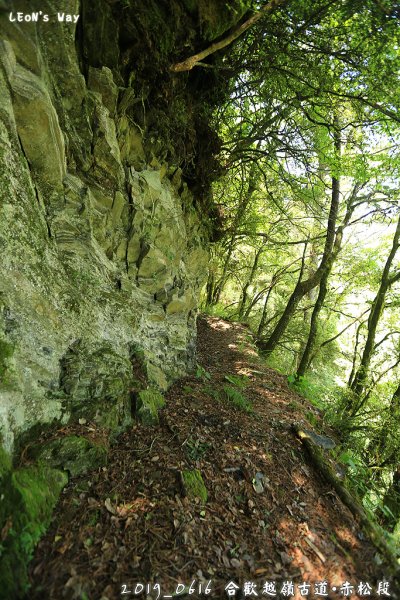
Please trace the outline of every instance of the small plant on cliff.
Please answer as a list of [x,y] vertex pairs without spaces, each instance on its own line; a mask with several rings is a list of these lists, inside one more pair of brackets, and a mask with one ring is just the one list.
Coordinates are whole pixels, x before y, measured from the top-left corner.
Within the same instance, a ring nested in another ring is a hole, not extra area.
[[194,462],[201,459],[205,455],[209,449],[210,445],[200,440],[189,437],[185,442],[185,453],[188,459]]

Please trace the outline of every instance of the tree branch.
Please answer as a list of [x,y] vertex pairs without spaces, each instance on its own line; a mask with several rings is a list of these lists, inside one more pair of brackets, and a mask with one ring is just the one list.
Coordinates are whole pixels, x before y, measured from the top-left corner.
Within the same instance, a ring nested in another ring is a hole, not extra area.
[[351,322],[342,329],[339,333],[325,341],[321,344],[321,348],[337,339],[339,337],[349,328],[370,310],[370,308],[369,308],[363,312],[359,317],[357,317]]
[[[170,70],[174,72],[182,72],[191,70],[194,67],[200,65],[200,61],[212,54],[224,48],[229,45],[244,33],[248,29],[252,26],[266,14],[287,1],[285,0],[271,0],[260,9],[260,10],[245,21],[234,28],[232,32],[228,36],[221,40],[212,44],[204,50],[182,61],[171,66]],[[201,66],[205,66],[203,63]]]

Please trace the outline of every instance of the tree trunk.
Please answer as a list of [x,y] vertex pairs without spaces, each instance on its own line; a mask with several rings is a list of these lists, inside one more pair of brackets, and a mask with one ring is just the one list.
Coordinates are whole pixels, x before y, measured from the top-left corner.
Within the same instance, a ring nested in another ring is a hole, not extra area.
[[210,301],[209,305],[216,305],[219,301],[222,292],[228,279],[228,269],[235,243],[235,235],[232,235],[231,239],[230,239],[227,252],[224,260],[224,264],[221,276],[215,284],[214,286],[212,295],[210,297]]
[[213,271],[210,270],[208,274],[207,282],[206,287],[206,304],[207,306],[211,306],[213,302],[214,291],[215,287],[215,279]]
[[248,279],[246,283],[243,288],[241,296],[239,303],[238,316],[239,320],[243,319],[243,315],[245,310],[248,297],[248,289],[252,284],[254,280],[258,265],[259,260],[264,249],[264,243],[258,249],[255,254],[255,255],[251,271]]
[[322,278],[319,289],[319,293],[312,313],[308,338],[297,370],[296,377],[299,378],[303,376],[308,369],[310,365],[312,353],[315,346],[318,330],[319,316],[323,306],[328,289],[327,284],[330,272],[328,269]]
[[352,365],[351,373],[350,373],[348,382],[347,386],[351,388],[354,378],[356,370],[357,356],[359,344],[361,329],[363,325],[364,325],[366,321],[364,320],[365,321],[360,321],[359,325],[357,327],[356,332],[356,336],[353,354]]
[[224,264],[221,276],[215,284],[213,293],[210,304],[207,302],[208,305],[214,305],[218,303],[223,290],[229,277],[229,264],[235,247],[237,230],[240,225],[253,194],[257,188],[256,173],[255,174],[256,166],[252,165],[249,174],[249,181],[246,193],[241,190],[241,196],[234,220],[232,226],[232,231],[224,261]]
[[263,309],[262,313],[257,332],[257,337],[260,338],[264,329],[266,321],[267,309],[268,302],[272,291],[275,286],[276,281],[275,280],[275,273],[273,277],[272,276],[271,284],[268,290],[263,307]]
[[[384,267],[379,288],[372,305],[368,321],[368,329],[366,342],[360,364],[355,374],[351,387],[356,396],[360,396],[365,387],[368,372],[375,345],[376,330],[383,311],[386,293],[394,282],[400,279],[400,272],[390,277],[390,270],[400,244],[399,242],[400,236],[400,214],[399,217],[390,253]],[[354,416],[359,408],[357,404],[352,407],[351,414]]]
[[[306,280],[298,282],[278,323],[266,342],[261,342],[260,347],[267,355],[271,354],[276,347],[285,331],[301,299],[320,283],[322,279],[331,268],[335,256],[334,250],[336,230],[336,224],[338,213],[340,198],[339,178],[334,176],[332,179],[332,189],[331,202],[328,220],[326,237],[323,255],[318,269]],[[340,158],[341,142],[337,119],[335,119],[335,123],[336,127],[334,137],[334,143],[336,156]]]

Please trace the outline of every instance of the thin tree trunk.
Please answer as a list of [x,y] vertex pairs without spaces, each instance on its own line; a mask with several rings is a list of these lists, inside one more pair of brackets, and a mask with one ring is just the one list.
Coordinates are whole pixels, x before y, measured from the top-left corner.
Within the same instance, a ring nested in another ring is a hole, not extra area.
[[227,253],[224,260],[224,264],[221,276],[218,281],[214,286],[213,294],[212,295],[210,304],[214,305],[218,303],[222,292],[228,279],[228,269],[235,244],[235,235],[233,234],[229,242]]
[[303,376],[308,369],[311,361],[311,357],[315,344],[318,330],[319,316],[324,304],[328,288],[327,284],[330,272],[328,269],[321,279],[318,296],[312,313],[308,338],[297,370],[296,377],[299,378]]
[[213,301],[214,291],[215,279],[213,271],[210,270],[208,275],[206,287],[206,304],[207,306],[211,306]]
[[271,284],[268,290],[263,307],[263,309],[261,317],[258,328],[257,333],[258,338],[260,338],[264,329],[266,322],[267,308],[270,296],[271,293],[276,284],[277,279],[276,274],[274,274],[271,281]]
[[[328,218],[327,231],[323,255],[319,267],[307,280],[301,281],[299,280],[290,298],[282,315],[275,328],[266,342],[261,342],[260,347],[267,355],[271,354],[276,347],[285,331],[299,303],[303,297],[319,284],[326,273],[330,271],[335,256],[334,249],[336,230],[336,224],[339,208],[340,198],[339,177],[332,177],[332,192],[330,210]],[[334,140],[335,152],[337,157],[340,157],[341,142],[339,129],[337,119],[334,120],[336,126]]]
[[232,228],[232,233],[229,241],[226,256],[225,254],[224,264],[221,276],[215,284],[211,304],[214,305],[218,303],[223,290],[229,278],[229,266],[232,255],[235,248],[236,240],[236,233],[239,226],[240,225],[253,194],[257,188],[257,183],[255,175],[256,165],[253,164],[250,170],[248,184],[246,193],[241,192],[241,197],[233,223]]
[[248,304],[244,314],[244,318],[245,320],[249,318],[251,312],[254,307],[263,296],[266,290],[262,289],[255,294],[252,299]]
[[264,244],[262,244],[257,250],[255,254],[253,263],[251,271],[248,279],[243,288],[241,296],[239,303],[238,316],[240,321],[243,317],[243,315],[245,310],[248,297],[248,289],[253,283],[258,266],[259,260],[264,250]]
[[362,326],[364,325],[366,321],[361,321],[358,326],[356,330],[356,336],[354,349],[353,354],[352,367],[348,382],[348,387],[351,387],[354,379],[354,376],[356,371],[357,353],[358,351],[360,334]]
[[[351,387],[356,396],[360,396],[365,387],[367,376],[375,345],[375,340],[377,328],[384,308],[386,294],[392,284],[400,278],[400,272],[390,277],[390,270],[400,244],[400,214],[399,217],[390,253],[384,267],[379,288],[372,305],[368,321],[368,328],[367,337],[361,361],[353,380]],[[357,411],[357,405],[350,411],[354,415]]]
[[[348,324],[340,331],[337,334],[323,342],[320,347],[321,348],[331,343],[341,336],[344,333],[353,325],[363,316],[370,310],[368,307],[368,309],[364,311],[361,315]],[[363,321],[361,324],[365,323],[367,321]]]

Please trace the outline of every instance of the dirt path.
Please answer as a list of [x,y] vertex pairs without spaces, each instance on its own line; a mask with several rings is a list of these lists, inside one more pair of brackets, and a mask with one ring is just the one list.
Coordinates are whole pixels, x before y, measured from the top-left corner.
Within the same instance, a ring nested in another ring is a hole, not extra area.
[[[372,597],[376,597],[377,582],[385,577],[376,564],[375,550],[362,534],[349,511],[308,462],[301,445],[289,428],[294,421],[313,429],[304,416],[313,409],[306,401],[289,389],[285,378],[265,366],[252,348],[246,328],[215,318],[199,319],[198,361],[202,368],[197,374],[180,381],[170,389],[159,427],[148,427],[138,424],[121,436],[111,450],[108,466],[88,477],[72,480],[63,494],[49,531],[38,547],[31,569],[33,590],[29,598],[112,600],[116,598],[147,597],[138,584],[150,586],[149,598],[179,597],[226,598],[225,586],[232,580],[239,586],[235,597],[318,598],[343,598],[350,589],[345,582],[354,586],[352,597],[365,597],[356,591],[360,582],[370,583]],[[204,506],[183,496],[179,471],[196,468],[200,470],[208,491],[208,501]],[[191,586],[197,590],[202,586],[202,593],[183,593],[183,584]],[[246,413],[246,399],[251,402],[254,412]],[[212,592],[206,595],[206,584],[210,579]],[[328,595],[323,594],[323,581],[327,582]]]

